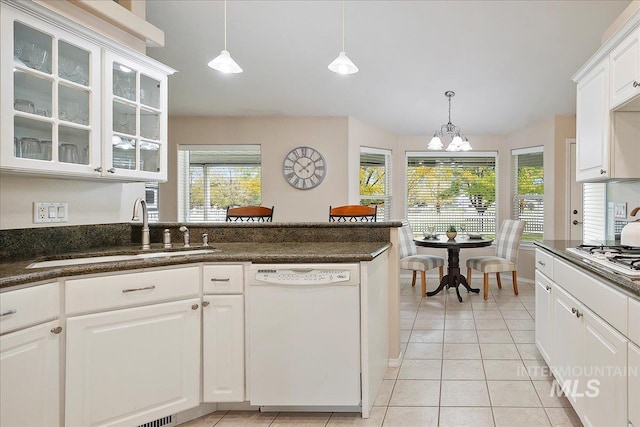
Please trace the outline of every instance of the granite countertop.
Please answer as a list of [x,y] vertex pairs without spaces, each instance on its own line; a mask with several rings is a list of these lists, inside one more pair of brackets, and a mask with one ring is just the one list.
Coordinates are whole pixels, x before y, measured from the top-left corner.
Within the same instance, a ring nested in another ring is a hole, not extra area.
[[[546,240],[544,241],[536,241],[535,244],[540,247],[547,250],[553,254],[589,272],[597,275],[605,279],[603,282],[622,289],[637,299],[640,299],[640,281],[632,280],[607,269],[603,268],[596,264],[585,263],[582,258],[570,252],[565,251],[568,248],[575,248],[584,242],[578,241],[554,240]],[[605,244],[620,244],[617,242],[609,242]]]
[[[139,245],[122,246],[102,249],[98,248],[75,254],[67,254],[50,257],[42,257],[37,259],[0,261],[0,291],[6,291],[18,286],[36,282],[70,276],[192,263],[207,262],[242,262],[265,263],[339,263],[369,261],[390,247],[390,242],[310,242],[306,243],[294,242],[241,243],[217,243],[211,243],[210,247],[218,250],[211,253],[183,256],[142,259],[33,269],[27,269],[27,266],[36,261],[93,256],[134,254],[142,252]],[[160,244],[153,244],[151,251],[164,252]],[[202,249],[202,245],[193,245],[188,249]]]

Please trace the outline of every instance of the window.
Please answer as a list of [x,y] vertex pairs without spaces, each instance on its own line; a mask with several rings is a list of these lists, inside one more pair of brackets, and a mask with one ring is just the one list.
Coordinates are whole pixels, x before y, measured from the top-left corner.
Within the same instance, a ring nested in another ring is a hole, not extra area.
[[261,205],[261,153],[259,145],[192,145],[190,146],[180,146],[178,152],[178,173],[179,221],[192,222],[224,222],[227,206]]
[[389,150],[361,147],[360,152],[360,201],[361,205],[378,205],[376,220],[380,221],[385,221],[390,219],[391,209],[391,151]]
[[415,233],[427,231],[427,227],[432,226],[436,232],[442,234],[450,226],[455,226],[459,233],[476,232],[490,237],[496,233],[496,163],[497,153],[489,152],[458,153],[449,155],[438,153],[408,152],[407,157],[407,218]]
[[606,183],[583,183],[583,241],[586,243],[595,243],[602,244],[606,239]]
[[544,192],[543,146],[523,149],[512,150],[513,178],[513,195],[512,218],[526,221],[522,239],[524,241],[543,240],[544,212],[544,202],[543,198]]

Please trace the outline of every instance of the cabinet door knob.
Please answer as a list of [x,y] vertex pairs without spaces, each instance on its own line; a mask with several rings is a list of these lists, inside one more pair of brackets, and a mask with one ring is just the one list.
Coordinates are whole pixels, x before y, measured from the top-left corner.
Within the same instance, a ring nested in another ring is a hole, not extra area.
[[94,168],[94,171],[100,173],[104,170],[103,169],[100,165],[99,167]]
[[582,224],[582,222],[577,220],[573,220],[572,223],[574,225]]
[[210,302],[208,301],[203,301],[202,303],[203,307],[208,307],[210,304]]
[[56,334],[60,334],[62,332],[63,328],[61,326],[57,326],[57,327],[51,329],[51,333]]
[[546,290],[549,291],[551,290],[551,287],[550,286],[546,286]]
[[546,264],[546,263],[540,260],[538,262],[539,265],[545,266]]
[[108,169],[107,172],[110,173],[115,174],[116,171],[115,168],[111,167],[113,168]]
[[602,175],[606,174],[606,170],[602,169],[600,169],[600,174]]
[[633,82],[633,87],[640,87],[640,82],[636,81]]
[[192,310],[196,310],[200,307],[199,306],[198,304],[194,304],[191,306]]
[[577,318],[579,318],[583,316],[584,314],[581,312],[577,311],[576,314]]
[[578,310],[574,307],[572,307],[571,312],[572,310],[572,314],[576,314]]

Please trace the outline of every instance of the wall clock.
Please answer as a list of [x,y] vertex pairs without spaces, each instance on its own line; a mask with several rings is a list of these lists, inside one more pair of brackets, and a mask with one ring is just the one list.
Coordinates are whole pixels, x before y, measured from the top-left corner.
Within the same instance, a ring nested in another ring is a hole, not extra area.
[[317,187],[324,179],[326,172],[326,163],[324,157],[317,151],[310,147],[297,147],[290,151],[285,158],[283,164],[283,174],[286,181],[295,188],[303,190],[307,190]]

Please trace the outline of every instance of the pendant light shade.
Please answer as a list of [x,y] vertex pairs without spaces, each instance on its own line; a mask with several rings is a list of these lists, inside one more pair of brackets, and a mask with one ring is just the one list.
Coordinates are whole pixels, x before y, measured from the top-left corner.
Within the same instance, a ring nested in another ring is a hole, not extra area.
[[341,51],[338,57],[332,62],[328,65],[328,69],[336,73],[341,74],[353,74],[358,72],[359,70],[355,64],[347,57],[346,52]]
[[222,50],[220,54],[215,58],[208,63],[209,67],[223,73],[242,73],[243,71],[241,67],[234,61],[230,54],[227,50]]
[[243,72],[243,70],[233,59],[230,54],[227,50],[227,4],[226,0],[224,2],[224,48],[219,55],[208,63],[208,66],[211,68],[221,72],[227,74],[233,73],[234,74]]
[[336,73],[345,75],[358,73],[359,69],[347,56],[345,50],[345,5],[343,0],[342,3],[342,49],[337,58],[328,65],[328,69]]

